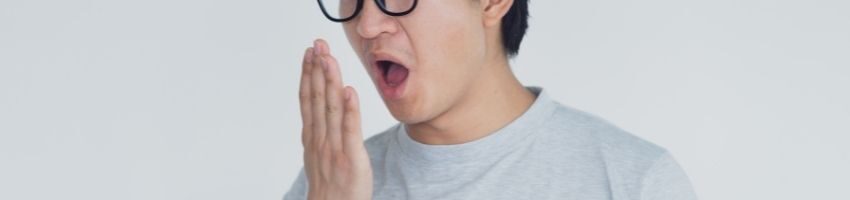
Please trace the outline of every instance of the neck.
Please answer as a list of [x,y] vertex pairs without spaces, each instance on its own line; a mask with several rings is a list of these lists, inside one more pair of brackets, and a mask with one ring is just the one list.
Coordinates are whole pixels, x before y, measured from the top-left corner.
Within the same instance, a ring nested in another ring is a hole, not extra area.
[[487,136],[505,126],[523,114],[531,105],[535,98],[533,94],[524,88],[511,71],[507,59],[490,59],[498,62],[487,64],[483,73],[478,78],[462,99],[445,112],[431,120],[421,123],[407,125],[409,134],[412,139],[425,144],[440,145],[460,144],[470,142]]

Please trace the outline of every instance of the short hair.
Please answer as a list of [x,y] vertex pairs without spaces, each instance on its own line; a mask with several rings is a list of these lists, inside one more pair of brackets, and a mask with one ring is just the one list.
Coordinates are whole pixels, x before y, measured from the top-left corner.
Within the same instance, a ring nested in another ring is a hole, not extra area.
[[528,20],[529,16],[528,7],[528,0],[514,0],[513,4],[505,16],[503,16],[501,24],[503,46],[508,57],[512,57],[518,54],[521,42],[525,34],[528,27]]

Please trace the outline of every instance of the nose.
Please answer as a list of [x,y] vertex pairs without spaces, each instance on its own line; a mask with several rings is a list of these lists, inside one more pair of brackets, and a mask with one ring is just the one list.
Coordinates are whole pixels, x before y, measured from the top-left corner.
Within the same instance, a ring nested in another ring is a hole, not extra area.
[[365,39],[371,39],[376,38],[382,34],[386,33],[388,34],[392,34],[398,31],[399,26],[396,20],[391,16],[387,15],[381,11],[379,7],[375,4],[374,0],[364,0],[364,7],[360,14],[356,20],[356,29],[358,34]]

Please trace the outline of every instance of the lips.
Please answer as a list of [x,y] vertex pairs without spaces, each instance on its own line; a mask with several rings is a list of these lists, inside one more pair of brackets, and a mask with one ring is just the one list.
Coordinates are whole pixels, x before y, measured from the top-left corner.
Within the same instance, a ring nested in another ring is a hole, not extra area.
[[397,57],[384,53],[375,53],[370,55],[371,62],[374,68],[376,85],[383,96],[388,100],[399,99],[402,97],[406,83],[410,76],[410,68]]

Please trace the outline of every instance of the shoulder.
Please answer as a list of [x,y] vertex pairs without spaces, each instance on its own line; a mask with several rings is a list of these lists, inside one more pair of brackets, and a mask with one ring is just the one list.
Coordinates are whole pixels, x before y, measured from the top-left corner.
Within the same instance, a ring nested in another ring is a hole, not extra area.
[[592,149],[615,162],[621,162],[650,164],[655,160],[667,153],[666,149],[626,131],[606,120],[592,114],[566,106],[559,104],[552,115],[543,126],[541,131],[546,132],[549,137],[560,141],[569,140],[584,148]]
[[[669,195],[664,194],[660,196],[680,195],[677,197],[693,196],[688,178],[666,149],[660,146],[622,129],[610,122],[592,114],[583,111],[559,104],[552,116],[543,126],[541,132],[547,137],[544,141],[572,146],[572,151],[579,151],[587,157],[592,157],[603,167],[614,195],[628,199],[669,199],[667,198],[647,198],[647,197],[660,194],[659,191],[674,192]],[[656,190],[662,186],[666,188],[679,188],[675,191],[671,190]]]

